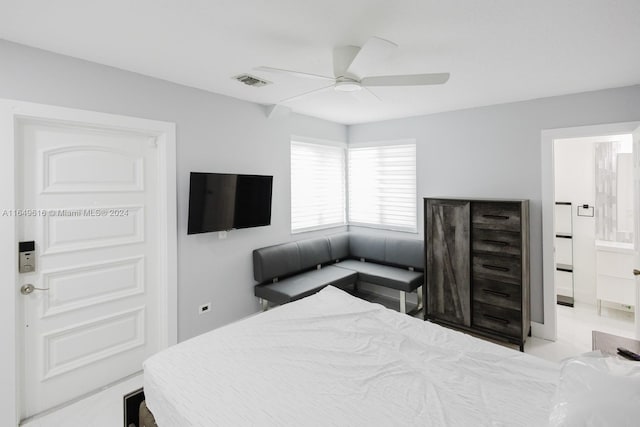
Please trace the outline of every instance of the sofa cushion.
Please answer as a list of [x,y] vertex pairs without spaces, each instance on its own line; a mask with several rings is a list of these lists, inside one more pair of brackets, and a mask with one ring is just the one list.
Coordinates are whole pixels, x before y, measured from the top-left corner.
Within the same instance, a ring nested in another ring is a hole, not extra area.
[[421,272],[368,262],[363,262],[355,260],[346,260],[333,265],[337,267],[354,271],[358,273],[358,281],[364,282],[409,292],[413,291],[424,283],[424,274]]
[[420,270],[424,270],[424,245],[423,240],[387,237],[385,240],[385,262],[391,264],[409,267],[413,267]]
[[381,236],[368,235],[353,233],[349,233],[349,249],[350,257],[355,258],[381,262],[385,262],[385,237]]
[[254,286],[254,292],[255,296],[265,299],[276,304],[284,304],[310,295],[320,290],[329,284],[338,287],[343,287],[355,283],[358,274],[354,271],[333,266],[327,266],[320,269],[308,271],[282,280],[275,283],[271,283]]
[[328,239],[324,237],[319,238],[309,239],[298,241],[296,242],[299,248],[300,264],[300,268],[303,270],[330,262],[331,258]]
[[277,277],[285,276],[296,273],[301,270],[299,247],[295,241],[290,243],[280,244],[259,249],[253,250],[253,255],[254,277],[257,282],[262,283]]
[[341,233],[328,236],[327,241],[329,242],[331,259],[334,261],[338,260],[347,259],[349,256],[349,233]]

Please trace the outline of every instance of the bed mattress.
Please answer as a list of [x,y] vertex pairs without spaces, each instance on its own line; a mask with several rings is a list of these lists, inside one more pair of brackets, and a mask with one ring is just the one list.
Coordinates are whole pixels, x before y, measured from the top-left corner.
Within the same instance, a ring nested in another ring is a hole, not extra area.
[[316,294],[188,340],[150,357],[144,364],[144,388],[147,404],[160,427],[220,426],[547,426],[551,402],[559,375],[559,366],[552,363],[366,302],[333,287],[328,287]]

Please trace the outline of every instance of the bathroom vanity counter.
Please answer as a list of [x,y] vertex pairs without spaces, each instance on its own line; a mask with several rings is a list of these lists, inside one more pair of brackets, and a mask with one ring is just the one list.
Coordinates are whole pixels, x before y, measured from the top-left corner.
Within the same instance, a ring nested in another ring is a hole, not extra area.
[[602,301],[606,301],[620,304],[622,309],[629,309],[635,305],[636,296],[635,283],[635,278],[633,274],[633,269],[636,268],[636,253],[632,243],[624,243],[600,241],[596,241],[596,270],[597,274],[596,287],[596,295],[599,315],[601,312]]

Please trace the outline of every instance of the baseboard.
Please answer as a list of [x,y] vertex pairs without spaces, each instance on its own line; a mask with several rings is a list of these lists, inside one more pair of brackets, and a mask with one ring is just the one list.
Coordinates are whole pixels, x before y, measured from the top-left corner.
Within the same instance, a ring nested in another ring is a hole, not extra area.
[[543,323],[536,322],[532,321],[531,324],[531,331],[532,337],[534,337],[548,340],[552,341],[556,340],[551,338],[547,336],[547,332]]

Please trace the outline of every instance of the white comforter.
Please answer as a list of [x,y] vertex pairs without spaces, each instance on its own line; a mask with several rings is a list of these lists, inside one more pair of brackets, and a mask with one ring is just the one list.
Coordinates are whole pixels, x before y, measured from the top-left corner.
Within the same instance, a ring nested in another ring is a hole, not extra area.
[[317,294],[191,339],[152,356],[144,364],[144,389],[148,407],[153,412],[160,427],[226,426],[547,426],[551,399],[555,390],[559,369],[557,365],[420,320],[353,297],[336,288],[328,287]]

